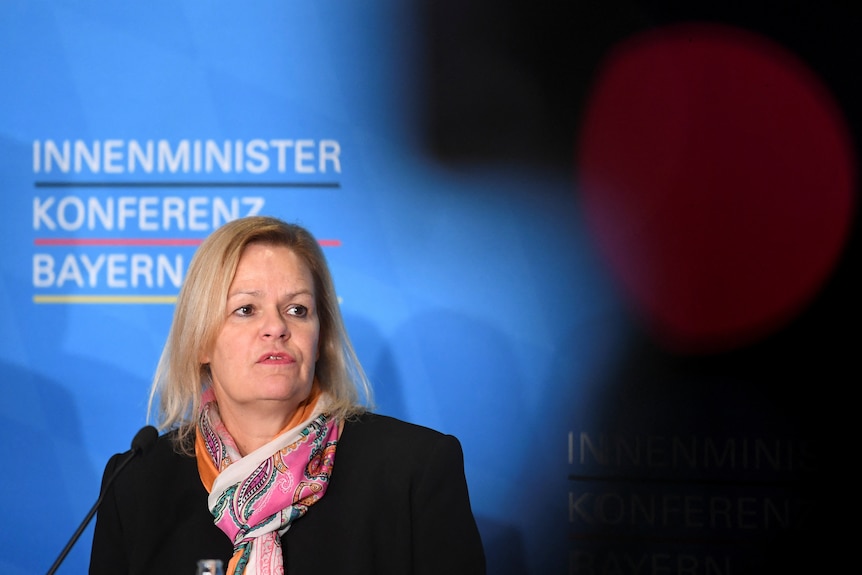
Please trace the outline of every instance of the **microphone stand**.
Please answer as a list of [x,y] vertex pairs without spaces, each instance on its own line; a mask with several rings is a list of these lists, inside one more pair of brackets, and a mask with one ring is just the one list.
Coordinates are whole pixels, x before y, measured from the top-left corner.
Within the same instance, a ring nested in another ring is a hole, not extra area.
[[132,443],[132,450],[126,454],[117,467],[104,484],[96,501],[89,511],[49,570],[46,575],[53,575],[59,567],[90,522],[97,511],[109,487],[122,470],[133,458],[141,453],[157,439],[158,432],[152,426],[148,426],[141,429],[136,435]]

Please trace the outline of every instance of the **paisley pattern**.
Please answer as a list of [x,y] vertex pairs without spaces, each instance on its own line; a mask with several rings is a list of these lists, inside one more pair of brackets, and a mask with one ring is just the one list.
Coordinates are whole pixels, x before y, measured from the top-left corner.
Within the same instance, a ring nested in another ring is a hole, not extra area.
[[209,505],[215,523],[234,543],[234,554],[226,571],[227,575],[280,575],[284,573],[280,536],[317,501],[325,494],[334,464],[339,425],[326,414],[326,395],[321,395],[310,419],[291,430],[287,431],[256,451],[242,457],[229,433],[221,421],[213,392],[209,388],[203,395],[203,404],[198,423],[198,446],[202,445],[206,453],[197,455],[208,457],[218,474],[209,489]]

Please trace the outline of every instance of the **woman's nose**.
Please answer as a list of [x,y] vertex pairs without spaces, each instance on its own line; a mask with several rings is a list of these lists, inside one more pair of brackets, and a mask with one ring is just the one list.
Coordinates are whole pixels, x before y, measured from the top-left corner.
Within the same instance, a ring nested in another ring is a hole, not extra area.
[[272,338],[284,338],[289,337],[289,331],[286,319],[278,310],[271,310],[265,314],[262,327],[262,336]]

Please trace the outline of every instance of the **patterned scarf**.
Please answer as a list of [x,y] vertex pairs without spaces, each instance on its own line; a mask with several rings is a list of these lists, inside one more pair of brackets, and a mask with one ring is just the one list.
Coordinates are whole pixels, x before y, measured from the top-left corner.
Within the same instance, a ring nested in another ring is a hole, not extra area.
[[234,553],[226,570],[227,575],[282,575],[284,570],[280,536],[317,501],[325,494],[334,462],[339,425],[326,414],[327,399],[324,393],[312,398],[307,410],[311,414],[297,425],[287,429],[267,444],[243,457],[220,419],[218,408],[212,389],[207,389],[204,393],[196,435],[195,448],[201,480],[209,492],[208,504],[216,525],[233,541]]

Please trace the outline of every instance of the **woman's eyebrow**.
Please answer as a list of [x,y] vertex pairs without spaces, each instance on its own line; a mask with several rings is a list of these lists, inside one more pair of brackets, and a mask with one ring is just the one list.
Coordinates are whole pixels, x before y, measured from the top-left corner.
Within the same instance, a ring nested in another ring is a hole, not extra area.
[[[241,295],[246,295],[254,297],[258,297],[262,295],[263,291],[254,289],[239,289],[228,294],[228,299]],[[283,295],[289,299],[302,295],[306,295],[313,298],[314,295],[312,290],[303,288],[296,291],[285,294]]]

